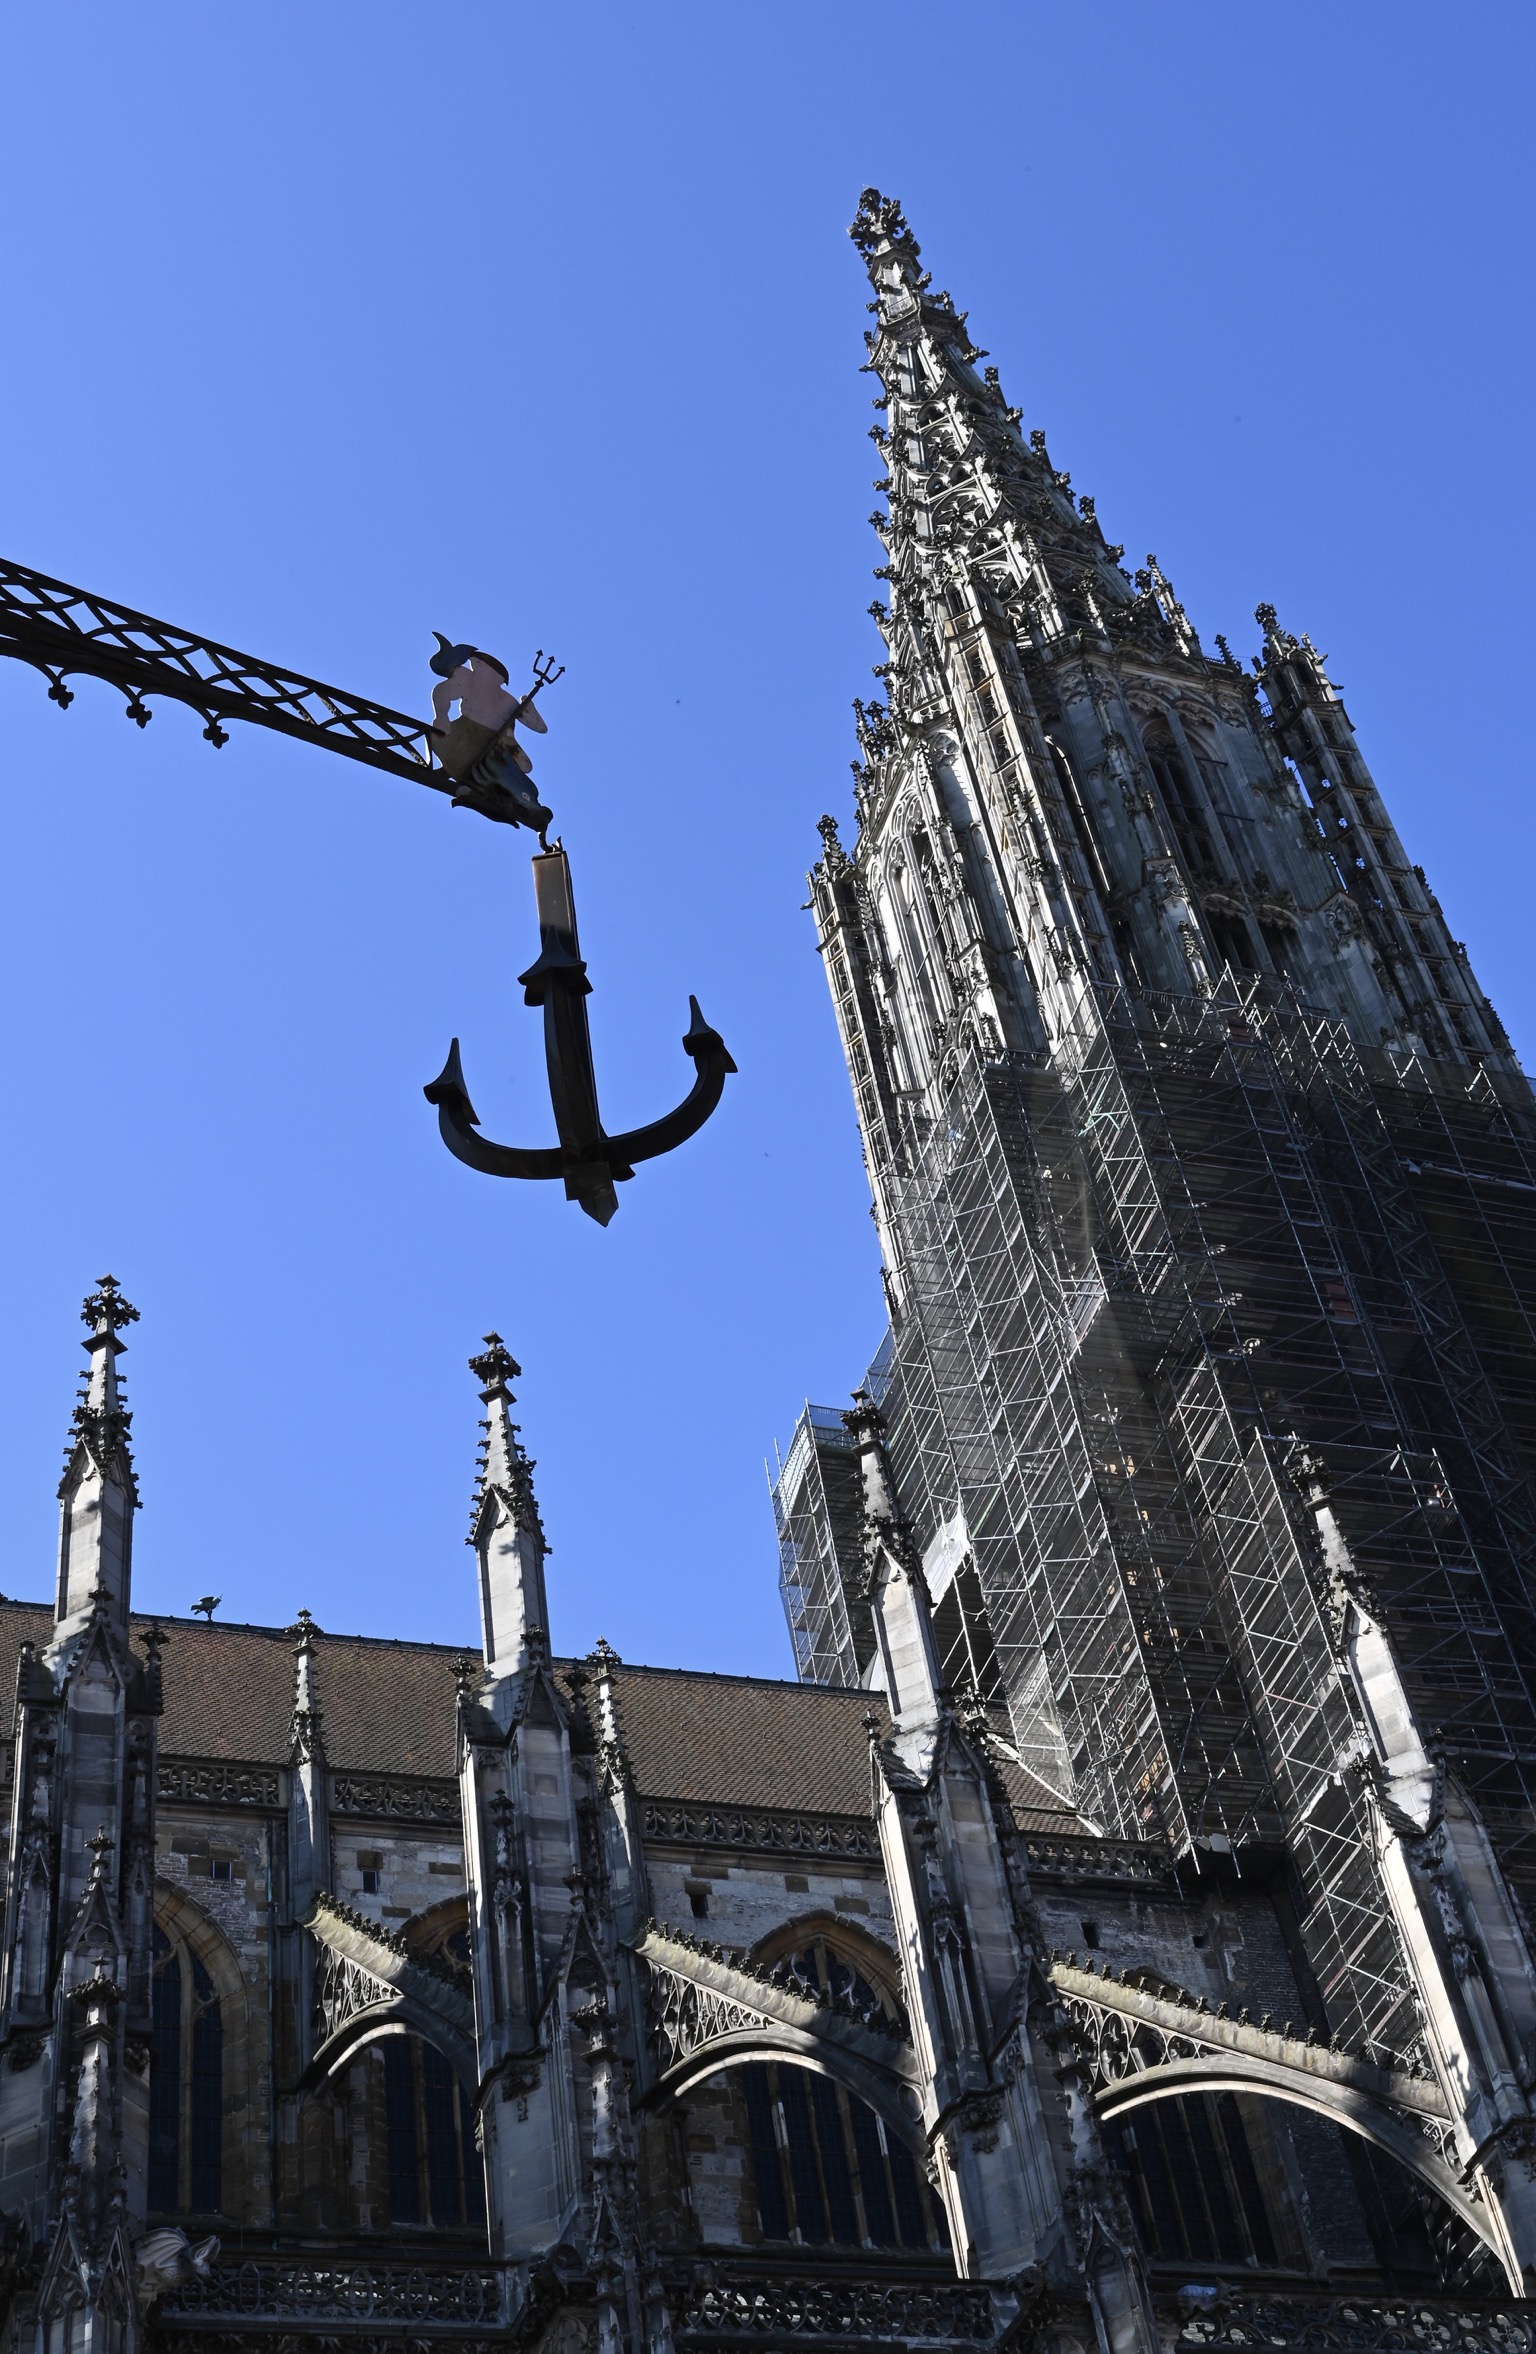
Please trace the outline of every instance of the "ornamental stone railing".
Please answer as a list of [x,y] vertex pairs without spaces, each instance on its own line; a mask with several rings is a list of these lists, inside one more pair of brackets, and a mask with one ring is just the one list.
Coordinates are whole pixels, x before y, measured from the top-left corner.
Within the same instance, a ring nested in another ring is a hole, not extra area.
[[879,1852],[876,1828],[870,1818],[774,1809],[721,1808],[642,1799],[642,1834],[645,1839],[697,1848],[737,1848],[771,1853],[873,1859]]
[[1174,1878],[1172,1853],[1160,1843],[1112,1840],[1050,1832],[1022,1831],[1021,1843],[1029,1875],[1046,1879],[1139,1884],[1171,1883]]
[[1248,2296],[1195,2288],[1184,2291],[1180,2299],[1182,2325],[1173,2344],[1185,2354],[1239,2348],[1247,2354],[1283,2349],[1285,2354],[1531,2354],[1536,2345],[1536,2306],[1526,2300],[1487,2304],[1448,2298],[1406,2298],[1367,2294],[1326,2299],[1290,2295]]
[[215,2268],[207,2277],[176,2284],[159,2308],[160,2322],[180,2328],[217,2327],[223,2332],[231,2322],[262,2328],[279,2328],[296,2321],[372,2329],[397,2323],[409,2331],[498,2332],[506,2327],[508,2310],[507,2274],[492,2264],[407,2265],[253,2260]]
[[458,1824],[461,1819],[460,1799],[456,1783],[434,1779],[333,1772],[330,1779],[330,1803],[335,1814]]
[[246,1766],[228,1762],[161,1756],[157,1770],[157,1801],[162,1804],[186,1804],[224,1808],[252,1807],[274,1812],[284,1804],[280,1770]]
[[996,2333],[993,2300],[986,2286],[960,2282],[884,2282],[871,2278],[849,2281],[733,2273],[695,2288],[677,2312],[673,2328],[678,2339],[700,2346],[786,2337],[854,2341],[889,2340],[912,2344],[990,2343]]

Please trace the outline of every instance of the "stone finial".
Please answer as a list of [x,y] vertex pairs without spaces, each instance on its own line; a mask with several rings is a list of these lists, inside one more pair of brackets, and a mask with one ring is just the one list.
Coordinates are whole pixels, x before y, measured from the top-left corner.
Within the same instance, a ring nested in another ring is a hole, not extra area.
[[861,191],[857,213],[847,232],[867,260],[882,251],[896,250],[915,265],[920,258],[920,248],[911,231],[899,201],[870,186]]
[[1265,660],[1295,651],[1297,641],[1293,634],[1281,628],[1275,607],[1265,601],[1255,607],[1254,616],[1265,636]]
[[114,1276],[107,1272],[99,1279],[97,1289],[85,1299],[81,1312],[81,1320],[92,1326],[94,1335],[114,1335],[128,1324],[139,1320],[139,1311],[126,1300]]
[[823,845],[823,861],[829,876],[845,872],[851,863],[840,839],[837,820],[831,814],[824,814],[817,822],[817,830]]
[[116,1362],[126,1346],[118,1333],[139,1316],[109,1273],[84,1301],[80,1316],[89,1329],[83,1344],[90,1362],[74,1404],[58,1494],[61,1507],[59,1601],[56,1614],[56,1640],[109,1617],[126,1634],[132,1517],[140,1501],[129,1439],[132,1418],[122,1398]]
[[493,1396],[505,1396],[511,1401],[510,1381],[521,1377],[522,1368],[512,1356],[497,1332],[491,1331],[484,1336],[485,1349],[468,1361],[470,1370],[475,1373],[482,1385],[482,1392],[488,1403]]

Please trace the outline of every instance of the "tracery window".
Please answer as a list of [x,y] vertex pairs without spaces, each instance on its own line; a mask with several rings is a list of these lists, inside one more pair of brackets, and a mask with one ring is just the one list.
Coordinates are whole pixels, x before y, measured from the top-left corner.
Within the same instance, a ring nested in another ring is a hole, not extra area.
[[1231,2092],[1214,2095],[1201,2094],[1146,2105],[1130,2120],[1106,2124],[1106,2138],[1128,2181],[1140,2231],[1149,2253],[1164,2260],[1221,2262],[1272,2267],[1280,2260],[1275,2218],[1266,2200],[1239,2103]]
[[866,2103],[822,2075],[791,2064],[753,2062],[738,2069],[748,2121],[753,2195],[764,2240],[800,2244],[948,2251],[949,2243],[942,2207],[921,2176],[910,2149]]
[[797,1975],[816,1991],[852,1998],[862,2008],[876,2008],[903,2033],[907,2024],[898,1994],[895,1957],[885,1953],[875,1939],[813,1916],[788,1925],[759,1943],[752,1955],[757,1964],[767,1967],[787,1958]]
[[390,2221],[397,2225],[443,2227],[482,2226],[485,2216],[483,2164],[475,2141],[473,2105],[445,2056],[433,2045],[415,2036],[391,2035],[382,2041]]
[[182,1939],[156,1924],[153,1931],[152,2022],[148,2202],[151,2213],[213,2215],[221,2209],[224,2093],[224,2043],[222,2015],[216,1988],[202,1961]]
[[1198,787],[1191,778],[1170,730],[1162,722],[1155,722],[1145,730],[1144,742],[1147,758],[1179,843],[1197,871],[1215,872],[1217,862]]
[[436,1961],[452,1970],[468,1986],[472,1970],[467,1898],[460,1896],[446,1900],[408,1922],[402,1933],[413,1954]]

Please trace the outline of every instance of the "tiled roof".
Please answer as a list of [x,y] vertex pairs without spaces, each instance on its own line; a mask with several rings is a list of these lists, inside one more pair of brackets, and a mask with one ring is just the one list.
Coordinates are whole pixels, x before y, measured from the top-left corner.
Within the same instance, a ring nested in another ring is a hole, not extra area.
[[[871,1790],[865,1715],[874,1706],[885,1728],[884,1707],[869,1693],[753,1678],[624,1665],[615,1670],[621,1726],[640,1794],[658,1800],[861,1816],[870,1814]],[[341,1771],[451,1778],[455,1772],[453,1664],[459,1647],[319,1633],[314,1681],[328,1759]],[[288,1759],[294,1647],[287,1631],[242,1624],[134,1616],[135,1642],[152,1622],[163,1629],[165,1704],[159,1741],[163,1754],[272,1765]],[[0,1701],[9,1723],[18,1648],[24,1638],[45,1645],[53,1628],[47,1606],[4,1601],[0,1606]],[[1005,1776],[1026,1828],[1075,1830],[1081,1826],[1023,1767],[1008,1766]]]
[[[259,1764],[287,1762],[293,1695],[293,1639],[282,1629],[169,1616],[155,1620],[134,1614],[131,1624],[135,1644],[151,1624],[159,1624],[166,1637],[163,1655],[165,1709],[159,1732],[162,1753]],[[450,1778],[455,1774],[453,1661],[461,1648],[322,1633],[317,1641],[316,1684],[328,1760],[340,1770]],[[0,1604],[0,1691],[8,1725],[13,1705],[17,1649],[25,1637],[42,1646],[52,1637],[52,1614],[44,1605]]]

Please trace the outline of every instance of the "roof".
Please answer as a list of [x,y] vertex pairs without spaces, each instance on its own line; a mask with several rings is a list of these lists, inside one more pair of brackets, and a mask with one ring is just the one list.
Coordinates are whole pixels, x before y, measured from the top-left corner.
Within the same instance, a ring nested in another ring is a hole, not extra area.
[[[864,1719],[873,1706],[884,1727],[888,1721],[878,1696],[861,1690],[684,1670],[618,1664],[615,1673],[620,1724],[639,1793],[650,1799],[868,1817],[872,1791]],[[462,1647],[317,1631],[314,1674],[327,1758],[337,1771],[451,1779],[455,1772],[455,1663]],[[153,1623],[162,1628],[165,1707],[159,1735],[162,1754],[258,1765],[288,1761],[293,1687],[293,1636],[287,1630],[236,1623],[135,1615],[130,1623],[135,1640]],[[27,1638],[41,1647],[52,1637],[52,1611],[45,1605],[0,1601],[0,1705],[10,1711],[19,1645]],[[1004,1775],[1024,1828],[1075,1830],[1085,1827],[1042,1782],[1009,1760]]]
[[[159,1743],[163,1754],[263,1765],[288,1763],[293,1700],[294,1642],[288,1630],[241,1623],[134,1614],[130,1623],[135,1643],[152,1624],[162,1629],[165,1704]],[[455,1774],[455,1686],[451,1668],[462,1647],[317,1632],[315,1682],[328,1760],[338,1770],[452,1779]],[[18,1646],[26,1638],[42,1647],[52,1638],[53,1616],[47,1605],[0,1603],[0,1699],[10,1723]]]

